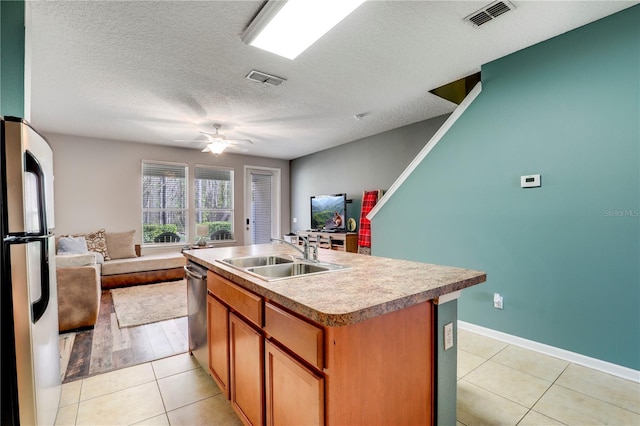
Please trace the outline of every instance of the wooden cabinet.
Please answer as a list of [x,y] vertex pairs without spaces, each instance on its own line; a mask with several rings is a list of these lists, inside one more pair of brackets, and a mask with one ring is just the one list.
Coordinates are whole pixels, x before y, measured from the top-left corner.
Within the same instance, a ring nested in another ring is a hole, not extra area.
[[265,369],[266,425],[324,425],[324,379],[317,373],[303,365],[273,343],[266,341],[265,346]]
[[326,385],[326,425],[388,425],[415,424],[425,425],[434,424],[434,338],[433,334],[434,312],[432,303],[428,301],[360,322],[340,327],[325,327],[326,356],[325,375]]
[[240,315],[258,327],[262,327],[263,309],[263,299],[228,280],[227,279],[209,271],[207,277],[207,287],[209,291],[227,305],[234,311],[238,312]]
[[207,296],[208,341],[209,363],[209,370],[211,375],[227,398],[228,400],[230,396],[229,389],[229,333],[228,329],[229,319],[228,309],[220,302],[210,295]]
[[314,367],[321,371],[323,367],[323,332],[322,328],[301,319],[268,302],[265,305],[265,325],[264,329],[268,337],[272,337]]
[[263,364],[264,342],[263,336],[237,316],[231,313],[229,319],[230,363],[231,403],[234,410],[246,425],[264,425],[264,397],[263,393],[264,383],[264,368]]
[[428,301],[349,325],[332,327],[318,324],[247,290],[212,272],[208,274],[208,304],[210,372],[230,400],[234,410],[246,425],[295,425],[434,424],[434,312],[432,302]]
[[[319,236],[319,247],[324,248],[356,253],[357,251],[357,233],[338,233],[316,232],[297,231],[298,237],[304,236],[309,238],[312,243],[315,243]],[[300,240],[299,244],[303,244]]]
[[262,298],[240,287],[223,277],[208,271],[207,284],[209,371],[220,388],[230,401],[234,410],[245,425],[264,425],[264,338],[260,330],[262,326],[264,302]]

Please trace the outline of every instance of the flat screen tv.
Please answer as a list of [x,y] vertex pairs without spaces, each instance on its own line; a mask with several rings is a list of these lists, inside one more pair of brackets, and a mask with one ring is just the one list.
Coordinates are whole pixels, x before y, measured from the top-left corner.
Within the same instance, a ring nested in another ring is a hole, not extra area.
[[346,207],[347,201],[346,194],[335,194],[333,195],[325,195],[311,196],[310,202],[311,204],[311,229],[321,231],[346,232]]

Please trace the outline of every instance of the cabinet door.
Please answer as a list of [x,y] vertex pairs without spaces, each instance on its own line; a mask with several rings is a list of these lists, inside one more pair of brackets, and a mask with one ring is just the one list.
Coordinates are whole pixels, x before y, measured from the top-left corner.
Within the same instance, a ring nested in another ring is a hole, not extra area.
[[324,425],[324,379],[298,362],[269,341],[265,345],[266,412],[267,420],[267,425]]
[[229,314],[228,309],[212,296],[207,295],[207,305],[209,365],[209,369],[212,376],[225,396],[229,399],[229,334],[228,330],[229,318]]
[[238,317],[230,312],[229,320],[230,364],[231,403],[234,410],[246,425],[264,425],[264,399],[263,395],[264,383],[264,360],[263,356],[264,346],[264,337]]

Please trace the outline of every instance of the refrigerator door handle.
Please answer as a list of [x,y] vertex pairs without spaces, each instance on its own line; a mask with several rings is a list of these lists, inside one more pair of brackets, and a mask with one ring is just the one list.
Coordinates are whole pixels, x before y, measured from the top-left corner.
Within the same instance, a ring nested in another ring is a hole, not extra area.
[[36,177],[37,195],[37,202],[39,230],[38,235],[44,235],[48,232],[46,208],[45,185],[45,174],[40,164],[30,151],[25,151],[25,172],[31,173]]
[[40,281],[41,295],[39,299],[32,303],[32,320],[34,324],[37,323],[44,314],[47,309],[50,300],[49,267],[49,251],[48,249],[49,237],[38,238],[40,245]]
[[49,243],[49,239],[55,236],[51,234],[40,236],[17,236],[13,235],[3,239],[6,244],[19,244],[40,243],[40,298],[32,303],[31,309],[32,315],[32,321],[35,325],[44,314],[48,306],[50,298],[49,271],[49,252],[48,247]]

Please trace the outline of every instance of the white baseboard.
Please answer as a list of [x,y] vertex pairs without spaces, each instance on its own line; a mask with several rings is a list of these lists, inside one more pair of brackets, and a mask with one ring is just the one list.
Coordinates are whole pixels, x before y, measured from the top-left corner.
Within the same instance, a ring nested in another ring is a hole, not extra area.
[[472,332],[511,344],[551,356],[609,374],[625,379],[640,383],[640,371],[625,367],[555,347],[529,340],[505,333],[459,320],[457,328]]

